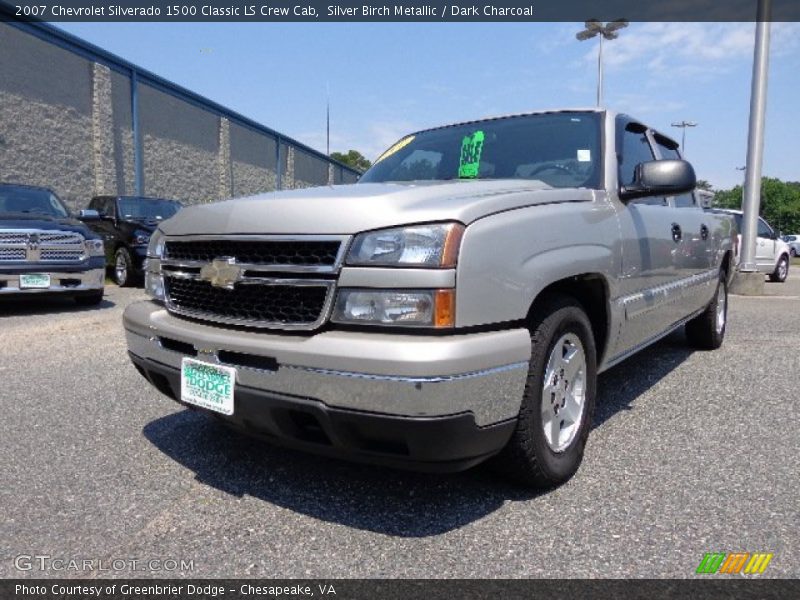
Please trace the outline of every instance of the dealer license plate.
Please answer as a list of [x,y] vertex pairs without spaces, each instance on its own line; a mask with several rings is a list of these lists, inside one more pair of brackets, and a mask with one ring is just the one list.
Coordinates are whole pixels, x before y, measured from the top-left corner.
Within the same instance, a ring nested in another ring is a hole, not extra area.
[[20,289],[48,289],[51,284],[51,279],[49,274],[20,274]]
[[183,357],[181,368],[181,398],[184,402],[227,415],[232,415],[234,411],[234,389],[236,378],[236,368],[208,363],[185,357]]

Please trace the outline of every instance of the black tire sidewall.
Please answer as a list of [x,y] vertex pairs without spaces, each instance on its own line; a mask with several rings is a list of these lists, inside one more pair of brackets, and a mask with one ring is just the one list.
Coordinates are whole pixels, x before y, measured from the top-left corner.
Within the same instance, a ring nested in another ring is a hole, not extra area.
[[[531,410],[528,416],[532,421],[531,425],[533,451],[540,468],[544,475],[555,482],[560,482],[569,478],[578,468],[581,462],[586,441],[590,429],[596,393],[597,366],[595,345],[589,321],[582,309],[576,305],[560,308],[544,319],[540,327],[546,332],[547,342],[539,347],[534,346],[530,367],[526,401],[530,403]],[[584,409],[579,429],[570,446],[563,452],[554,452],[548,445],[543,430],[541,408],[544,374],[548,360],[556,342],[566,333],[573,333],[581,340],[586,360],[586,395]]]

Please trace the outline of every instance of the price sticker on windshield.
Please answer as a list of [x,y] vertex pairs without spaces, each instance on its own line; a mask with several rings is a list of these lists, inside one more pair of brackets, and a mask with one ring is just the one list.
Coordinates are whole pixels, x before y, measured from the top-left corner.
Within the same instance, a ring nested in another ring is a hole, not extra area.
[[483,130],[479,130],[469,135],[465,136],[462,140],[459,169],[458,174],[459,178],[477,178],[480,168],[480,162],[485,136]]

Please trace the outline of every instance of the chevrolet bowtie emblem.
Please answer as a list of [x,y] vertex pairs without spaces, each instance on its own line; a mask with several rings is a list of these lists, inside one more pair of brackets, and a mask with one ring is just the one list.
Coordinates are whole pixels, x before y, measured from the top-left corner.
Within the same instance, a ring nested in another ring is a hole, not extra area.
[[236,259],[231,257],[223,257],[215,259],[210,263],[203,266],[200,271],[200,279],[209,282],[212,286],[232,290],[237,282],[241,280],[243,275],[243,270],[235,264]]

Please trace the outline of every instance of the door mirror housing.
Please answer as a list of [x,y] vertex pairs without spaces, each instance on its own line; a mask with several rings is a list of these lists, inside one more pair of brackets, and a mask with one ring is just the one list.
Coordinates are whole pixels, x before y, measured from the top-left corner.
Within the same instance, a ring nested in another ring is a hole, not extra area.
[[97,210],[91,209],[81,209],[78,214],[78,219],[84,221],[95,221],[100,220],[100,215]]
[[691,164],[684,160],[671,159],[667,160],[647,161],[638,164],[635,169],[633,183],[621,187],[619,196],[622,201],[651,196],[673,196],[691,192],[696,186],[696,175]]

